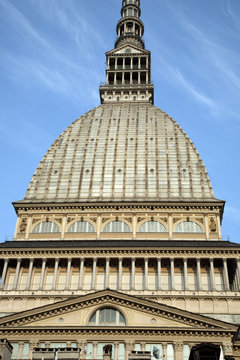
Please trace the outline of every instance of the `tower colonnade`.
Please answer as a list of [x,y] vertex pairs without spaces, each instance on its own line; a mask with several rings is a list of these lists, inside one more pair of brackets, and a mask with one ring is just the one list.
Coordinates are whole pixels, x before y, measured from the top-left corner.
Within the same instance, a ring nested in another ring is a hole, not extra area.
[[6,258],[1,260],[1,277],[0,290],[5,292],[18,291],[52,291],[59,290],[74,291],[81,290],[85,291],[100,290],[109,288],[121,291],[130,291],[134,290],[145,291],[172,291],[176,290],[187,291],[203,291],[208,292],[216,291],[227,292],[240,290],[240,259],[229,258],[211,257],[161,257],[144,256],[112,257],[91,257],[87,256],[78,258],[74,257],[36,258],[33,257],[28,259],[20,258]]

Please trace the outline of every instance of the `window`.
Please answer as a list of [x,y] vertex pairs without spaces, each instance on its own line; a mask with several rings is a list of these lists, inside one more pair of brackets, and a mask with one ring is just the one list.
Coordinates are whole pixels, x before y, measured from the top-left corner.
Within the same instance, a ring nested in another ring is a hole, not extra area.
[[125,222],[119,221],[114,221],[109,223],[104,227],[103,233],[104,232],[122,233],[126,233],[130,232],[130,228]]
[[79,221],[74,223],[69,227],[68,232],[71,233],[94,233],[95,231],[95,230],[92,224],[86,221]]
[[154,221],[147,221],[140,226],[139,231],[140,232],[167,232],[166,227],[162,224],[160,222]]
[[175,231],[175,232],[182,233],[203,233],[203,231],[201,227],[195,222],[191,221],[184,221],[186,222],[182,222],[176,226]]
[[34,229],[33,228],[33,233],[56,233],[60,232],[59,226],[56,223],[52,222],[47,221],[43,222],[39,223],[41,224],[36,225]]
[[113,326],[122,326],[126,325],[126,322],[124,317],[118,310],[111,308],[103,308],[98,310],[94,313],[90,319],[89,324],[89,325],[93,325],[108,326],[108,325]]

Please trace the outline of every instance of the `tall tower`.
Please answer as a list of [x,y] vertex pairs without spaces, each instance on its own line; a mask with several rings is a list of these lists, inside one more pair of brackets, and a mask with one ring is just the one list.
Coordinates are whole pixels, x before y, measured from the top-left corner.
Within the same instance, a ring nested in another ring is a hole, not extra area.
[[100,89],[101,105],[91,110],[72,123],[52,144],[35,171],[24,198],[14,203],[17,219],[14,240],[0,244],[0,339],[8,339],[12,346],[12,359],[70,359],[115,360],[165,358],[169,360],[240,359],[239,311],[240,305],[240,245],[221,240],[221,223],[225,202],[215,198],[205,166],[193,143],[179,125],[168,115],[153,104],[150,52],[145,49],[143,40],[144,26],[140,18],[140,0],[123,0],[120,20],[117,25],[117,38],[114,49],[106,53],[107,59],[106,82]]
[[107,61],[106,84],[100,87],[100,93],[101,103],[106,103],[119,101],[122,102],[130,102],[134,101],[147,102],[153,104],[154,96],[154,88],[151,82],[151,55],[150,51],[145,50],[145,46],[142,37],[144,33],[144,25],[140,19],[141,12],[140,7],[140,0],[135,0],[131,1],[123,0],[122,3],[121,15],[122,17],[117,24],[116,31],[118,37],[116,41],[114,50],[110,51],[106,53]]

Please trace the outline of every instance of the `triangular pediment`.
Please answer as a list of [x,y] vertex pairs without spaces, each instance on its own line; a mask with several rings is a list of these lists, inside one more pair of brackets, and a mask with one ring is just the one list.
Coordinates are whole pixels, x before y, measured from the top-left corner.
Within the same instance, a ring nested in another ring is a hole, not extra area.
[[125,54],[144,54],[148,55],[150,52],[150,51],[140,48],[131,44],[131,45],[126,44],[122,46],[107,52],[106,55],[110,55]]
[[94,326],[89,324],[89,320],[94,312],[98,309],[104,307],[108,307],[115,308],[121,312],[125,318],[127,328],[158,328],[179,329],[230,330],[236,330],[236,327],[230,324],[168,306],[119,292],[109,289],[74,298],[18,313],[0,319],[0,327],[11,328],[45,328],[52,327],[56,328],[69,327],[80,328]]

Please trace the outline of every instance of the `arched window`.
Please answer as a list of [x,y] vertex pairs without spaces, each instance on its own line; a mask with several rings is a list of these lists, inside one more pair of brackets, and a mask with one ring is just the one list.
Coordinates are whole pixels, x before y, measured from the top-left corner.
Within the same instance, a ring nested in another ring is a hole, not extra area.
[[201,227],[195,222],[191,221],[184,221],[177,225],[175,229],[175,232],[182,233],[203,233],[203,231]]
[[161,223],[157,221],[147,221],[140,226],[139,231],[140,232],[167,232],[166,227]]
[[89,321],[89,325],[102,326],[125,326],[126,322],[124,316],[117,310],[113,308],[101,308],[103,309],[98,309],[91,317]]
[[79,221],[74,223],[69,227],[68,232],[73,233],[94,233],[95,231],[94,226],[90,223],[86,221]]
[[104,232],[122,233],[125,233],[130,232],[130,228],[125,222],[119,221],[113,221],[109,223],[104,227],[103,233]]
[[33,230],[33,233],[56,233],[60,232],[59,226],[55,223],[54,222],[44,221],[46,222],[42,222],[35,226]]

